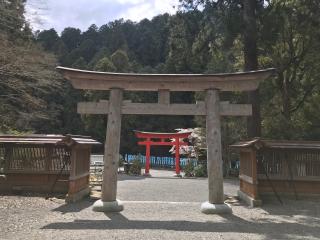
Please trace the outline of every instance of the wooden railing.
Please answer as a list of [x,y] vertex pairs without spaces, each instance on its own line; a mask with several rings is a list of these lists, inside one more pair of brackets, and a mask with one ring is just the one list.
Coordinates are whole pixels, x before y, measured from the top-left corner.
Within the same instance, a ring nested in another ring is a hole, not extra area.
[[265,149],[258,152],[258,175],[265,175],[266,172],[271,178],[277,178],[290,179],[294,178],[296,180],[303,179],[305,180],[315,178],[319,179],[320,175],[320,151],[305,150],[301,150],[275,149]]
[[0,145],[0,170],[2,162],[2,173],[17,172],[22,172],[26,173],[29,172],[34,173],[38,172],[45,173],[56,173],[60,171],[65,164],[64,172],[70,172],[70,151],[66,147],[62,146],[53,146],[55,147],[45,145],[41,146],[37,145]]

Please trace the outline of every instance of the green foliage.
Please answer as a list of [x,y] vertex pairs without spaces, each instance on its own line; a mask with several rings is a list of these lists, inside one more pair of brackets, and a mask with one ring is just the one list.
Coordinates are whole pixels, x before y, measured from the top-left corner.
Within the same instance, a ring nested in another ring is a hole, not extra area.
[[87,66],[91,69],[94,69],[94,67],[99,60],[105,57],[108,57],[109,55],[109,50],[105,47],[103,47],[99,49],[95,54],[89,63],[89,66]]
[[114,72],[116,71],[116,67],[114,65],[109,59],[110,58],[105,57],[101,59],[96,63],[96,64],[94,68],[94,70],[99,71],[110,72]]
[[63,58],[64,58],[68,51],[66,46],[62,40],[60,39],[56,42],[55,43],[53,47],[53,51],[58,58],[58,60],[62,62]]
[[86,61],[90,61],[94,55],[96,51],[96,46],[95,42],[91,39],[86,39],[80,44],[79,49],[81,57],[83,57]]
[[119,160],[119,167],[123,167],[125,162],[125,161],[122,155],[120,155]]
[[[0,30],[0,107],[0,112],[1,116],[0,123],[0,128],[3,132],[12,129],[17,129],[20,131],[44,131],[49,132],[61,126],[60,117],[62,110],[61,102],[63,98],[63,94],[61,90],[61,85],[65,82],[55,70],[56,63],[56,59],[54,55],[43,51],[40,47],[31,40],[27,40],[25,37],[18,37],[10,39],[12,35]],[[21,31],[20,34],[25,34]]]
[[175,73],[188,73],[195,72],[193,73],[201,72],[201,62],[197,55],[191,51],[194,40],[199,31],[199,25],[200,13],[195,11],[190,13],[184,14],[178,14],[171,19],[170,24],[171,25],[169,39],[169,51],[166,63],[168,71]]
[[87,64],[83,57],[81,57],[75,61],[72,65],[72,68],[83,69],[87,69]]
[[52,28],[53,29],[41,31],[36,37],[37,37],[37,41],[41,43],[44,49],[48,51],[53,51],[56,43],[58,41],[59,37],[56,31]]
[[194,176],[197,177],[207,177],[207,166],[204,164],[198,164],[198,165],[194,167]]
[[[54,51],[61,41],[53,29],[40,33],[34,38],[24,18],[24,1],[15,0],[17,1],[0,1],[0,16],[6,19],[6,28],[0,27],[0,112],[1,116],[0,121],[0,132],[13,134],[26,133],[63,133],[72,131],[77,126],[77,132],[81,132],[81,120],[76,124],[69,125],[66,114],[70,114],[75,111],[75,104],[70,108],[68,104],[73,101],[68,99],[69,95],[67,89],[70,84],[65,80],[61,76],[56,70],[57,60],[53,53],[44,52],[42,48]],[[78,115],[74,114],[70,119],[76,120]]]
[[71,51],[76,48],[80,45],[81,37],[81,33],[80,29],[72,28],[73,27],[68,27],[63,30],[61,34],[61,39],[64,43],[69,51]]
[[141,163],[139,159],[136,159],[131,162],[133,164],[130,167],[129,173],[133,175],[141,175],[141,171],[142,167]]
[[17,0],[3,1],[4,0],[0,1],[0,30],[1,34],[5,34],[9,39],[10,40],[15,41],[17,38],[25,40],[30,39],[32,35],[28,24],[25,19],[23,14],[24,12],[24,8],[25,0]]
[[129,69],[129,59],[125,51],[121,50],[118,50],[111,55],[111,60],[117,72],[127,72]]
[[261,34],[264,58],[261,59],[266,67],[273,66],[277,68],[277,76],[268,84],[264,84],[262,90],[264,94],[263,109],[263,116],[264,134],[268,137],[275,138],[297,139],[305,138],[312,135],[314,139],[320,139],[311,133],[306,132],[310,125],[309,115],[304,115],[317,97],[320,86],[319,78],[320,56],[315,49],[320,49],[320,44],[318,40],[320,33],[320,14],[318,10],[320,6],[320,1],[297,1],[299,0],[288,1],[274,0],[267,8],[267,13],[263,19],[265,23],[262,27]]
[[188,177],[193,177],[194,175],[194,165],[192,161],[188,161],[188,163],[184,166],[183,170],[185,175],[183,176]]

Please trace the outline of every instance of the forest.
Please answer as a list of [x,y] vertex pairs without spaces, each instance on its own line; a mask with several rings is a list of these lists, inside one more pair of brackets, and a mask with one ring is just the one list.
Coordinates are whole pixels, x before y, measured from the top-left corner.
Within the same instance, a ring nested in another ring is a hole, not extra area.
[[[76,104],[80,101],[92,101],[108,98],[108,93],[96,91],[85,91],[75,90],[60,74],[55,68],[59,65],[67,67],[108,72],[165,73],[224,73],[267,68],[272,67],[276,68],[275,76],[261,83],[259,91],[252,93],[223,93],[220,98],[239,103],[251,102],[255,108],[255,124],[258,129],[252,133],[246,118],[228,117],[222,119],[223,141],[225,146],[241,139],[258,136],[269,139],[320,140],[320,0],[231,0],[227,1],[191,0],[180,0],[179,11],[174,15],[165,14],[137,22],[119,19],[100,26],[92,25],[85,31],[67,26],[60,34],[54,29],[33,32],[24,15],[26,2],[21,0],[0,1],[0,133],[5,134],[44,133],[88,135],[104,143],[107,116],[82,116],[76,113]],[[205,127],[204,119],[180,116],[171,117],[161,116],[123,116],[122,125],[121,153],[134,153],[138,151],[132,130],[171,132],[178,128]],[[136,102],[157,102],[157,93],[143,92],[125,93],[125,99],[130,99]],[[172,94],[171,101],[177,103],[191,103],[204,97],[200,93],[185,92]]]

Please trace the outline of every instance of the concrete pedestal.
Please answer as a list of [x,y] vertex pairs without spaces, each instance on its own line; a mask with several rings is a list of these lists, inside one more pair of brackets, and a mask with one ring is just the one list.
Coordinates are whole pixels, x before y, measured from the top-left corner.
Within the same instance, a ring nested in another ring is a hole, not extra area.
[[124,207],[121,201],[118,200],[110,202],[104,202],[100,199],[101,200],[97,200],[93,205],[93,211],[100,212],[119,212],[123,210],[124,208]]
[[221,204],[212,204],[208,202],[203,202],[201,206],[201,212],[205,214],[217,214],[232,213],[232,209],[231,206],[225,203]]

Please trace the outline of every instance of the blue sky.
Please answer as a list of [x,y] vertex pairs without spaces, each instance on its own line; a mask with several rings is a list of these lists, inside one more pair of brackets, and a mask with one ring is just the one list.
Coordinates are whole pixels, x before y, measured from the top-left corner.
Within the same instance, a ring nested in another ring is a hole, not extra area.
[[134,21],[139,21],[145,18],[151,19],[154,16],[164,13],[174,14],[176,12],[178,4],[178,0],[91,0],[28,0],[26,7],[26,16],[31,25],[34,30],[38,30],[55,28],[59,34],[65,27],[76,27],[84,31],[92,24],[96,24],[98,27],[113,20],[122,18]]

